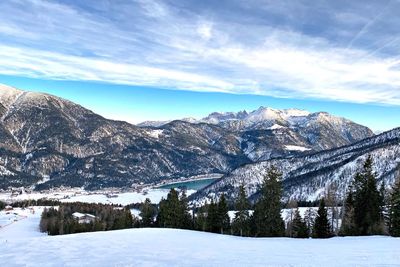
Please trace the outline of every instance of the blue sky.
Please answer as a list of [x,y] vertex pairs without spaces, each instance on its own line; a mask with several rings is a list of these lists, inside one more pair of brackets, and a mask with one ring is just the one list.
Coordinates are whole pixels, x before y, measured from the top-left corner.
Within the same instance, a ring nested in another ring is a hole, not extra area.
[[355,0],[319,1],[294,0],[270,1],[255,0],[241,1],[198,1],[92,0],[82,1],[10,0],[0,2],[0,82],[26,89],[49,92],[75,101],[107,117],[135,122],[146,120],[160,120],[192,116],[201,117],[212,111],[225,111],[252,110],[261,105],[279,108],[301,108],[313,111],[323,110],[355,120],[377,130],[384,130],[399,126],[400,104],[400,15],[400,0],[376,1]]

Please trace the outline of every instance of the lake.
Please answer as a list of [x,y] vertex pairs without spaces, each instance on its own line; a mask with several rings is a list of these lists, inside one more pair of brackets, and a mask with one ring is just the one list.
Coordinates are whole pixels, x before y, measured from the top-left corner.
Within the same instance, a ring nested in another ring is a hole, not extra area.
[[184,187],[188,190],[199,190],[207,186],[213,182],[221,178],[209,178],[207,179],[203,179],[188,181],[174,183],[170,184],[167,184],[157,187],[161,189],[182,188]]

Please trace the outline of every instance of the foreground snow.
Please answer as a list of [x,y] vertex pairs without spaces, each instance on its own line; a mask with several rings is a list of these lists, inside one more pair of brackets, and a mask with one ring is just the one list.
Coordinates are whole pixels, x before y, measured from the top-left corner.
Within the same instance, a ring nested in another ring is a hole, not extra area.
[[[59,236],[47,236],[38,232],[39,212],[32,213],[24,212],[25,218],[0,229],[0,241],[1,247],[0,258],[1,266],[151,266],[323,266],[400,266],[400,238],[395,238],[374,236],[370,237],[358,237],[336,238],[324,240],[277,238],[244,238],[200,232],[170,229],[132,229],[116,231],[89,233]],[[0,218],[4,218],[5,212],[0,212]],[[22,212],[16,209],[16,213]]]

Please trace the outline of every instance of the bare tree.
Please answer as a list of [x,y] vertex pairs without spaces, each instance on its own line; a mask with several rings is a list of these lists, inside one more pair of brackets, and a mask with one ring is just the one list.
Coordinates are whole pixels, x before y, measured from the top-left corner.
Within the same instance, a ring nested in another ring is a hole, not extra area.
[[287,236],[292,237],[293,235],[293,221],[295,213],[296,210],[298,206],[297,201],[290,199],[288,203],[286,208],[289,209],[285,219],[286,219],[286,223],[287,227],[286,226]]

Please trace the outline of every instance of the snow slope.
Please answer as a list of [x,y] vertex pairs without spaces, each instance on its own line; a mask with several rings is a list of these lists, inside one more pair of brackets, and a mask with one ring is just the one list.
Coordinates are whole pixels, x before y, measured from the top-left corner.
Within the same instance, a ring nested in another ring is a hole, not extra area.
[[[57,236],[47,236],[37,232],[37,225],[39,221],[38,212],[3,229],[0,228],[0,260],[1,266],[15,267],[20,266],[170,266],[321,266],[400,266],[400,238],[383,237],[379,236],[335,238],[326,240],[306,239],[299,240],[286,238],[245,238],[184,230],[168,229],[136,229]],[[0,217],[5,214],[0,213]]]

